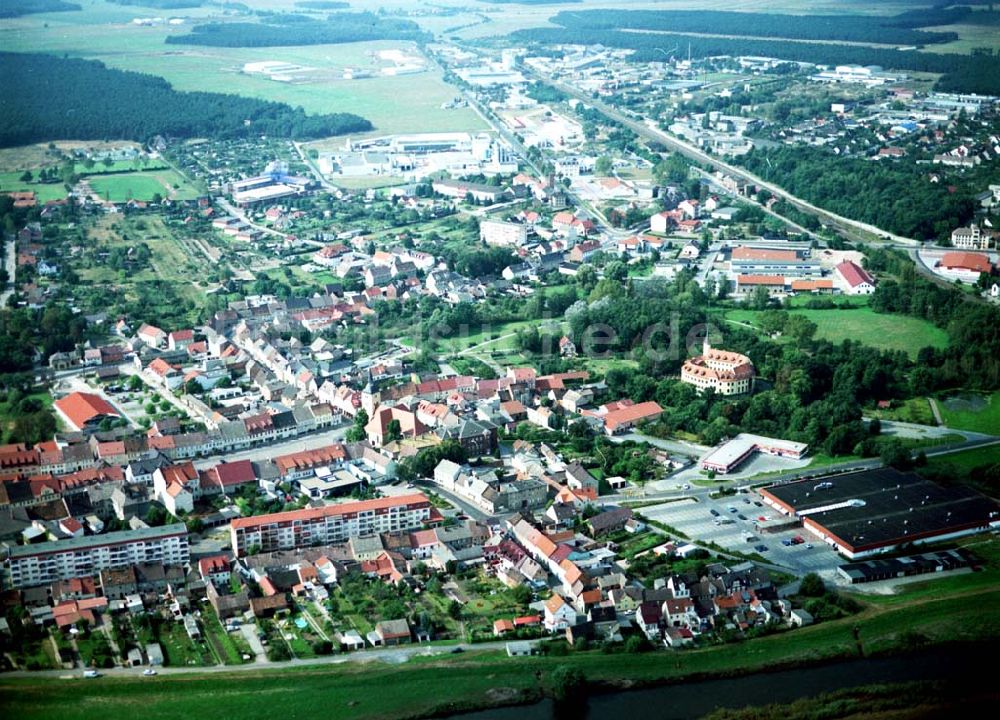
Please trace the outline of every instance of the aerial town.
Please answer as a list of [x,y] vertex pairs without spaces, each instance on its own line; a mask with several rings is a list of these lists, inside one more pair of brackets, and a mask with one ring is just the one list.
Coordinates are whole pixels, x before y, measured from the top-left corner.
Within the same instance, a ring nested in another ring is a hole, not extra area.
[[[996,699],[969,659],[1000,635],[1000,335],[1000,43],[993,8],[892,6],[873,31],[861,16],[764,15],[580,0],[577,13],[526,1],[435,4],[398,0],[370,13],[356,2],[212,3],[19,1],[0,27],[16,44],[0,54],[6,77],[40,77],[57,101],[19,79],[0,118],[0,211],[4,224],[0,306],[0,702],[21,718],[46,717],[85,697],[68,717],[102,717],[148,701],[159,718],[216,710],[263,718],[264,695],[301,671],[303,699],[289,700],[289,716],[312,717],[329,698],[332,717],[443,717],[524,704],[524,712],[595,712],[600,694],[613,714],[629,712],[631,687],[667,703],[666,684],[691,683],[682,717],[795,717],[784,703],[844,702],[830,717],[849,717],[872,659],[886,655],[901,668],[870,695],[914,718]],[[847,663],[860,680],[817,680],[816,688],[731,702],[697,689],[698,683],[766,671],[829,672],[828,662]],[[118,120],[93,103],[74,117],[74,87],[104,84]],[[924,659],[937,651],[951,669],[931,678]],[[70,52],[53,27],[96,49]],[[101,43],[130,48],[114,61]],[[233,707],[212,696],[231,687]]]

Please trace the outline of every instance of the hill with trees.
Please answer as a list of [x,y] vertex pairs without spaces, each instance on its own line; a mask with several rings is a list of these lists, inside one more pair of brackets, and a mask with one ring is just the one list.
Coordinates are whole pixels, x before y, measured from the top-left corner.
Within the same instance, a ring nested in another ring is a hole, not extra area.
[[126,139],[146,141],[155,136],[229,138],[250,134],[292,138],[315,138],[370,130],[373,126],[367,119],[348,113],[308,115],[303,110],[285,104],[219,93],[175,91],[163,78],[108,68],[96,61],[37,54],[0,53],[0,75],[4,78],[6,101],[0,120],[0,148],[57,139]]

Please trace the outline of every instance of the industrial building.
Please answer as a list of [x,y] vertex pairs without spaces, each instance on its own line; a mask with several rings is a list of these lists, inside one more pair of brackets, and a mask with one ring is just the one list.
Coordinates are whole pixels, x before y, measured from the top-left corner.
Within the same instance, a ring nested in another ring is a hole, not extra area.
[[745,461],[758,452],[797,460],[802,458],[808,448],[808,444],[744,433],[740,434],[709,452],[701,461],[701,468],[721,474],[727,474],[738,468]]
[[1000,527],[1000,507],[992,500],[966,487],[944,487],[923,478],[915,473],[903,472],[886,467],[769,486],[759,491],[765,502],[784,514],[800,518],[804,528],[852,560],[892,552],[909,545],[946,540]]
[[968,551],[962,548],[895,558],[877,559],[841,565],[837,568],[839,575],[852,584],[882,581],[933,573],[971,568],[975,562],[974,556]]

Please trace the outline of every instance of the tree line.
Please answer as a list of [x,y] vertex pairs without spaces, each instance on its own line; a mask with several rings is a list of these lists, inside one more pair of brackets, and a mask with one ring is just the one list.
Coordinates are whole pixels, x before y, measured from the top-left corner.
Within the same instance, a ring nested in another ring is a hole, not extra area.
[[877,312],[902,314],[926,320],[946,330],[949,336],[948,347],[941,349],[926,347],[919,352],[911,383],[914,394],[923,394],[946,388],[967,388],[981,390],[1000,389],[1000,311],[996,307],[971,300],[957,289],[941,287],[918,274],[910,259],[898,251],[870,247],[866,252],[868,270],[892,274],[894,278],[881,281],[871,299],[871,308]]
[[923,32],[911,28],[923,26],[951,24],[969,13],[965,11],[937,12],[910,14],[903,16],[875,17],[868,15],[792,15],[761,13],[694,10],[652,11],[639,10],[611,13],[600,10],[558,13],[551,21],[567,27],[595,29],[635,29],[655,31],[683,32],[814,40],[830,40],[909,45],[950,42],[959,38],[956,32]]
[[166,43],[229,47],[297,46],[321,44],[335,44],[379,40],[402,40],[420,42],[430,38],[414,22],[402,19],[386,18],[370,13],[344,13],[333,13],[323,20],[297,15],[270,16],[265,23],[211,23],[194,26],[189,34],[168,36]]
[[0,116],[0,147],[23,145],[53,139],[128,139],[145,142],[155,136],[231,138],[249,134],[291,138],[311,138],[367,131],[373,128],[369,120],[350,113],[307,115],[301,107],[220,93],[175,91],[164,79],[148,75],[108,68],[96,61],[37,54],[0,53],[0,75],[4,80],[6,98],[4,111]]
[[82,10],[78,3],[65,2],[61,0],[5,0],[0,9],[0,18],[13,18],[31,14],[42,13],[76,11]]
[[927,170],[912,163],[877,163],[868,159],[840,157],[823,148],[782,146],[765,149],[757,148],[735,161],[761,177],[777,183],[792,193],[832,212],[873,225],[896,234],[923,240],[945,238],[956,227],[966,224],[973,217],[975,206],[971,196],[974,192],[949,192],[947,183],[933,183],[928,180]]

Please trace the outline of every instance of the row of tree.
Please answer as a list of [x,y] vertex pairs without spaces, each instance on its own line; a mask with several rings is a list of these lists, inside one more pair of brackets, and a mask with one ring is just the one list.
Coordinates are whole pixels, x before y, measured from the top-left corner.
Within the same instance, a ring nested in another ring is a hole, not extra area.
[[176,91],[163,79],[148,75],[111,69],[96,61],[31,54],[0,53],[0,76],[4,77],[5,95],[4,111],[0,116],[0,147],[23,145],[53,139],[127,139],[146,141],[155,136],[233,138],[251,134],[291,138],[321,137],[371,130],[372,124],[364,118],[350,113],[307,115],[303,109],[280,103],[217,93]]
[[402,19],[388,18],[370,13],[344,13],[331,14],[323,20],[300,15],[282,15],[268,18],[266,23],[211,23],[194,26],[189,34],[181,35],[171,35],[166,38],[166,43],[230,47],[296,46],[322,44],[334,44],[381,40],[425,41],[430,38],[414,22]]
[[[600,10],[577,12],[561,12],[552,19],[554,23],[572,28],[603,29],[619,29],[624,28],[655,31],[702,33],[807,40],[834,40],[907,45],[948,42],[958,38],[955,32],[925,32],[911,29],[917,27],[949,24],[968,14],[968,9],[961,11],[927,14],[941,17],[917,18],[911,15],[882,17],[847,15],[797,15],[699,10],[649,11],[638,10],[610,13]],[[916,26],[912,22],[924,23]]]

